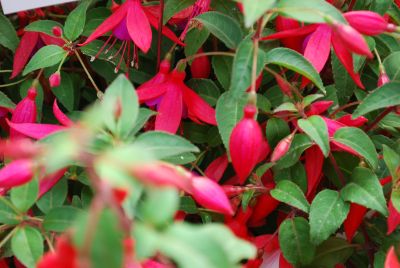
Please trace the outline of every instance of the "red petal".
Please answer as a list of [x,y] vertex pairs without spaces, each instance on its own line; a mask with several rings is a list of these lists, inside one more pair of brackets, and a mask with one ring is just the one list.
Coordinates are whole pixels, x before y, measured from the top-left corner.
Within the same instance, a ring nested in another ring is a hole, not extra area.
[[26,183],[32,179],[33,175],[33,170],[34,166],[32,161],[28,159],[23,159],[19,160],[15,160],[4,167],[0,170],[0,188],[9,188],[21,185]]
[[307,197],[311,196],[315,191],[321,179],[322,169],[324,161],[324,156],[323,154],[317,145],[313,145],[312,147],[308,148],[305,152],[305,166],[307,177]]
[[15,78],[24,68],[26,64],[30,58],[33,52],[38,41],[39,35],[39,33],[35,32],[25,32],[25,33],[22,37],[20,42],[17,48],[14,56],[13,65],[13,70],[12,74],[10,78],[11,79]]
[[[299,22],[293,19],[288,18],[281,16],[277,16],[276,21],[276,28],[277,32],[285,31],[286,30],[297,29],[301,28],[301,26]],[[292,49],[300,53],[302,53],[303,49],[303,41],[305,36],[302,36],[298,37],[293,37],[285,38],[281,39],[282,44],[287,47]]]
[[205,171],[204,173],[207,177],[212,179],[217,182],[221,179],[228,165],[228,158],[226,154],[225,154],[221,156],[212,161]]
[[286,38],[290,37],[294,37],[303,36],[308,34],[316,30],[319,25],[315,24],[310,24],[312,25],[308,25],[301,28],[283,31],[266,36],[261,38],[261,40],[270,40]]
[[398,258],[396,254],[393,245],[389,250],[386,257],[385,261],[384,268],[400,268],[400,263]]
[[135,44],[145,53],[147,53],[151,46],[152,37],[152,33],[149,21],[143,9],[139,0],[129,0],[126,2],[130,6],[128,7],[127,22],[127,28],[130,36]]
[[349,153],[354,155],[358,157],[361,157],[361,155],[357,152],[351,148],[346,145],[343,144],[334,140],[332,140],[331,143],[331,150],[334,151],[342,151],[349,152]]
[[169,132],[174,134],[178,129],[182,116],[183,105],[182,100],[182,93],[180,89],[173,85],[171,85],[166,91],[160,103],[158,110],[158,114],[156,117],[155,126],[155,130],[159,130]]
[[344,222],[344,227],[347,240],[348,240],[350,244],[358,228],[361,224],[366,213],[368,209],[363,206],[360,205],[355,203],[351,203],[350,208],[350,210],[345,221]]
[[63,47],[65,45],[65,41],[62,38],[56,37],[51,36],[44,33],[39,33],[40,37],[45,44],[48,45],[57,45],[61,47]]
[[255,206],[253,208],[253,213],[250,220],[250,225],[253,226],[257,226],[260,224],[262,224],[264,219],[271,213],[276,209],[279,204],[279,201],[278,201],[272,197],[269,193],[266,193],[257,198],[257,202]]
[[136,90],[137,96],[138,94],[139,102],[141,103],[154,99],[160,96],[165,93],[166,89],[165,87],[159,85],[162,85],[160,84],[156,84],[158,85],[141,86]]
[[318,101],[311,104],[308,111],[306,113],[307,116],[315,115],[319,115],[327,111],[329,108],[333,103],[333,101]]
[[12,129],[28,137],[36,139],[41,139],[55,132],[65,129],[65,127],[57,125],[50,124],[46,124],[24,123],[13,123],[9,121],[7,121],[11,129]]
[[392,201],[390,199],[388,207],[389,215],[387,221],[388,230],[387,231],[387,235],[391,234],[397,227],[400,223],[400,214],[393,205]]
[[62,169],[58,171],[57,171],[54,173],[48,175],[42,179],[40,180],[39,189],[39,197],[40,197],[50,190],[63,176],[67,170],[68,169]]
[[355,119],[352,119],[352,115],[350,114],[346,115],[345,115],[337,119],[336,120],[341,123],[347,125],[345,126],[359,127],[363,126],[367,121],[368,123],[368,119],[363,116],[360,116]]
[[322,70],[326,63],[328,59],[330,53],[331,35],[332,31],[331,28],[324,24],[321,24],[311,35],[304,52],[304,57],[308,59],[319,73]]
[[59,121],[59,123],[67,127],[71,126],[73,125],[73,121],[71,120],[62,112],[57,103],[57,101],[55,98],[53,105],[53,113],[58,121]]
[[[215,110],[192,90],[184,85],[183,85],[182,89],[183,95],[183,99],[188,109],[189,117],[193,120],[198,119],[206,123],[213,125],[217,125],[215,114]],[[194,117],[195,119],[191,118]]]

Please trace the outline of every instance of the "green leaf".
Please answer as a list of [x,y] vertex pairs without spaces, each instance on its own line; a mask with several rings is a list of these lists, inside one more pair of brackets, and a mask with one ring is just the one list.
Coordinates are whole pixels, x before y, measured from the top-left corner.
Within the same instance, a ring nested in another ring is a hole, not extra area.
[[250,27],[260,18],[270,9],[273,7],[276,1],[274,0],[261,0],[257,1],[249,0],[242,0],[244,14],[245,24],[246,27]]
[[46,231],[60,232],[64,232],[66,229],[70,228],[77,217],[80,211],[79,209],[74,207],[68,206],[61,206],[63,207],[58,207],[54,208],[48,212],[45,216],[43,223],[43,226]]
[[354,93],[354,91],[357,87],[354,81],[348,73],[347,71],[336,55],[333,49],[332,50],[331,57],[331,61],[333,77],[335,83],[334,86],[338,99],[338,101],[340,105],[344,105],[348,102],[350,98]]
[[300,74],[304,76],[314,83],[324,94],[326,93],[321,79],[318,73],[311,63],[302,55],[295,51],[287,48],[275,48],[266,53],[265,60],[265,64],[275,64],[291,70]]
[[14,254],[20,262],[29,268],[33,268],[36,267],[36,263],[40,258],[43,254],[44,250],[43,242],[43,238],[41,234],[37,229],[27,225],[21,227],[17,227],[18,229],[14,234],[11,240],[11,247]]
[[234,49],[238,46],[242,39],[243,34],[239,24],[231,17],[219,12],[214,11],[210,11],[202,14],[194,18],[196,20],[202,23],[208,30],[225,44],[229,49]]
[[387,216],[388,213],[386,205],[386,201],[384,196],[382,187],[377,176],[369,169],[361,167],[357,167],[353,172],[351,181],[347,183],[345,187],[341,190],[341,194],[344,200],[349,202],[356,203],[368,208],[373,209],[379,212],[385,216]]
[[189,30],[184,40],[186,45],[184,48],[185,56],[187,57],[196,54],[201,47],[208,38],[210,33],[206,28],[200,28],[194,27]]
[[290,134],[290,129],[287,122],[282,119],[278,118],[272,118],[267,121],[266,132],[267,141],[271,148],[274,148],[278,143],[281,140]]
[[296,265],[300,264],[305,265],[309,264],[313,259],[315,252],[315,247],[310,241],[310,227],[308,221],[300,217],[296,217],[291,219],[287,219],[280,225],[279,230],[279,244],[282,251],[283,255],[288,262]]
[[192,79],[188,81],[187,85],[198,93],[199,96],[212,106],[215,106],[220,95],[220,93],[219,89],[215,83],[210,79]]
[[312,140],[314,140],[319,147],[323,153],[326,158],[329,154],[330,150],[329,141],[328,131],[327,126],[325,122],[320,116],[316,115],[309,117],[306,119],[299,119],[298,121],[298,125],[302,131],[303,130]]
[[26,66],[23,72],[23,75],[25,75],[36,70],[47,67],[53,66],[61,62],[68,54],[69,53],[62,48],[62,47],[55,45],[50,45],[42,47],[38,52],[37,51]]
[[318,193],[315,197],[311,205],[310,210],[309,218],[310,222],[310,232],[311,240],[313,244],[317,245],[321,243],[325,240],[339,228],[346,218],[349,211],[349,204],[345,203],[337,191],[330,190],[326,189]]
[[286,168],[291,166],[295,164],[299,159],[303,152],[307,149],[312,146],[312,142],[308,136],[304,134],[296,134],[294,137],[288,152],[278,161],[276,166],[280,168]]
[[355,118],[368,113],[375,110],[392,106],[400,105],[400,91],[398,90],[400,86],[400,82],[391,82],[384,85],[370,93],[367,97],[363,99],[361,104],[357,108],[354,112],[352,117]]
[[193,152],[199,152],[198,148],[182,137],[163,132],[151,131],[153,132],[147,132],[139,136],[135,141],[135,145],[143,146],[149,153],[151,153],[159,159],[162,159],[168,157],[180,155],[184,153]]
[[70,12],[65,22],[64,31],[64,35],[68,40],[73,41],[74,41],[80,36],[84,29],[86,21],[86,13],[89,6],[91,4],[92,0],[84,0],[80,2],[80,4],[71,12]]
[[230,86],[231,75],[232,71],[233,61],[233,57],[225,56],[214,56],[212,59],[212,65],[216,76],[223,89],[228,90]]
[[138,117],[135,123],[135,125],[130,134],[130,136],[134,135],[142,129],[146,123],[152,116],[156,115],[156,112],[153,111],[149,109],[143,108],[139,108],[139,112]]
[[304,194],[298,185],[288,180],[282,180],[276,185],[274,189],[270,192],[272,197],[277,200],[283,202],[299,209],[307,213],[309,212],[309,208],[310,206],[304,195]]
[[10,194],[11,201],[19,211],[24,212],[25,212],[35,203],[37,198],[38,198],[39,189],[39,185],[37,179],[34,179],[27,183],[21,186],[15,187],[11,189]]
[[181,11],[186,8],[194,4],[195,0],[167,0],[165,4],[164,10],[163,23],[164,24],[166,24],[173,16]]
[[306,107],[308,106],[318,99],[322,98],[323,97],[325,96],[321,94],[310,94],[312,95],[305,96],[302,102],[305,108]]
[[[230,90],[235,97],[240,97],[250,86],[252,82],[252,74],[254,54],[254,44],[251,38],[247,36],[240,44],[236,52],[233,63],[231,80],[230,85]],[[257,57],[257,66],[256,75],[258,76],[261,72],[264,66],[264,62],[265,54],[263,50],[259,50]]]
[[4,197],[0,197],[0,223],[13,225],[17,224],[21,221],[20,219],[19,212],[15,207],[9,200]]
[[333,138],[336,141],[351,148],[365,158],[369,165],[374,169],[378,166],[378,156],[373,143],[367,134],[360,129],[352,127],[343,127],[336,131]]
[[9,49],[14,52],[15,52],[16,49],[18,45],[19,41],[18,37],[13,25],[11,23],[8,19],[7,17],[0,13],[0,45],[1,45]]
[[61,72],[61,83],[59,87],[55,87],[51,88],[51,89],[53,93],[56,97],[59,102],[70,112],[74,110],[74,106],[75,96],[74,86],[69,74],[64,72]]
[[243,115],[243,109],[247,102],[246,94],[241,97],[243,98],[238,99],[232,96],[231,92],[227,92],[222,94],[217,103],[216,110],[216,118],[218,125],[218,129],[222,139],[229,156],[229,141],[231,133],[236,124],[242,119]]
[[13,109],[15,108],[15,104],[9,99],[7,95],[0,91],[0,107],[8,108]]
[[336,237],[331,237],[318,246],[316,252],[314,259],[309,267],[334,267],[336,264],[345,263],[350,256],[351,256],[354,251],[355,245],[349,244],[346,240]]
[[385,68],[385,70],[391,81],[400,81],[400,74],[398,66],[399,66],[400,58],[400,51],[392,53],[384,59],[383,64]]
[[400,177],[399,169],[400,161],[400,156],[393,150],[387,146],[385,145],[383,145],[383,158],[387,167],[388,167],[390,174],[391,174],[393,183],[396,183]]
[[400,212],[400,189],[398,187],[394,187],[396,188],[393,188],[391,194],[390,199],[394,207],[397,211],[398,212]]
[[279,0],[277,7],[279,11],[282,15],[290,17],[300,21],[311,23],[324,23],[326,22],[324,17],[327,16],[338,21],[342,23],[347,24],[347,22],[344,18],[341,13],[337,8],[323,0],[308,0],[303,2],[296,0]]
[[54,27],[58,27],[62,29],[63,27],[61,24],[55,21],[49,20],[39,20],[31,23],[23,29],[26,31],[39,32],[44,33],[48,35],[53,36],[54,35],[52,31],[52,30]]
[[37,205],[41,211],[45,212],[43,213],[48,213],[51,209],[57,207],[62,206],[67,196],[68,187],[67,182],[65,179],[61,179],[56,185],[51,188],[51,190],[46,193],[37,201]]
[[298,112],[298,109],[297,108],[293,103],[289,102],[285,102],[283,103],[276,108],[274,109],[274,113],[276,113],[284,111],[294,112]]

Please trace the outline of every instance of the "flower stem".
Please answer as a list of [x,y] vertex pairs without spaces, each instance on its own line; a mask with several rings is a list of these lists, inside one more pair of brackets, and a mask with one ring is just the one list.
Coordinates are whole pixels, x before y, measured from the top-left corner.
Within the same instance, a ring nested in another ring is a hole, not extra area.
[[164,0],[160,0],[160,13],[158,29],[158,35],[157,54],[157,71],[159,70],[161,59],[162,38],[163,39],[162,33],[163,23],[164,11],[164,7],[165,5]]
[[373,122],[365,127],[364,131],[366,132],[372,129],[387,115],[394,110],[394,107],[388,107],[377,117],[376,118]]
[[24,78],[15,82],[10,83],[6,84],[0,85],[0,88],[4,88],[15,85],[19,84],[23,82],[29,78],[29,76],[28,76]]
[[0,243],[0,248],[4,248],[3,247],[7,242],[14,234],[16,232],[17,228],[15,228],[9,232],[3,239]]
[[100,99],[102,99],[103,93],[97,86],[94,80],[90,74],[90,73],[85,64],[80,56],[78,51],[75,50],[75,54],[82,66],[88,78],[91,82],[93,86],[97,93],[97,97]]

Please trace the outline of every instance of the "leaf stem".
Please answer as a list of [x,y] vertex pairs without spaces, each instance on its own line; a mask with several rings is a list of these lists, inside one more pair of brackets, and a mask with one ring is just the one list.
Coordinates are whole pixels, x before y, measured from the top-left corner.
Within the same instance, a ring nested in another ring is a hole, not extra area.
[[8,240],[13,236],[17,229],[16,227],[8,233],[3,239],[0,243],[0,248],[4,248],[3,247]]
[[28,76],[24,78],[15,82],[10,83],[6,84],[4,84],[0,85],[0,88],[4,88],[15,85],[19,84],[23,82],[29,78],[29,76]]

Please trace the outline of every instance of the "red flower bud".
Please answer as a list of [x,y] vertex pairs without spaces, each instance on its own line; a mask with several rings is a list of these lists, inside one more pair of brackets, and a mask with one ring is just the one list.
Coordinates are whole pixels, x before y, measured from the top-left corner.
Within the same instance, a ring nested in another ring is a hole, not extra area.
[[34,165],[32,161],[28,159],[23,159],[19,160],[16,160],[7,165],[0,170],[0,188],[9,188],[21,185],[26,183],[30,181],[34,175],[33,171]]
[[385,72],[381,72],[378,79],[378,84],[377,82],[378,87],[380,87],[390,82],[390,78],[388,76]]
[[[37,92],[35,88],[30,88],[28,91],[27,96],[22,100],[18,103],[14,110],[10,121],[13,123],[33,123],[36,121],[37,113],[37,109],[35,100],[37,95]],[[25,136],[23,135],[17,131],[12,129],[10,129],[10,138],[20,138]]]
[[275,162],[279,160],[281,158],[287,153],[289,149],[294,136],[295,135],[291,134],[290,135],[281,140],[277,145],[274,150],[271,157],[271,162]]
[[256,107],[252,106],[247,106],[244,110],[244,118],[236,125],[231,134],[230,139],[229,145],[231,158],[233,166],[236,172],[239,177],[241,183],[243,183],[249,175],[257,163],[260,155],[259,151],[262,145],[263,141],[263,135],[260,127],[258,123],[254,118],[256,111]]
[[49,78],[49,81],[50,85],[52,88],[57,87],[59,87],[61,82],[61,77],[60,72],[55,72],[57,73],[53,73]]
[[335,22],[334,24],[333,22],[333,28],[342,42],[347,49],[349,51],[360,55],[364,55],[368,57],[369,58],[373,58],[373,55],[370,50],[367,43],[362,35],[352,27],[349,25],[339,23]]
[[316,102],[311,104],[309,108],[309,111],[306,112],[306,115],[309,116],[314,115],[318,115],[323,113],[328,110],[328,109],[333,103],[333,101],[318,101]]
[[[199,78],[197,79],[203,78],[205,79],[209,77],[211,72],[211,66],[209,58],[207,56],[204,56],[196,58],[192,61],[191,67],[190,65],[191,73],[193,78]],[[197,53],[203,53],[203,49],[201,48],[200,48]]]
[[63,33],[62,29],[60,27],[56,26],[55,25],[52,29],[52,31],[53,35],[57,37],[61,37]]
[[384,32],[392,32],[396,30],[396,26],[387,22],[382,16],[377,13],[371,11],[367,11],[363,10],[364,11],[353,11],[345,13],[344,16],[351,26],[356,30],[362,34],[369,35],[378,35]]

